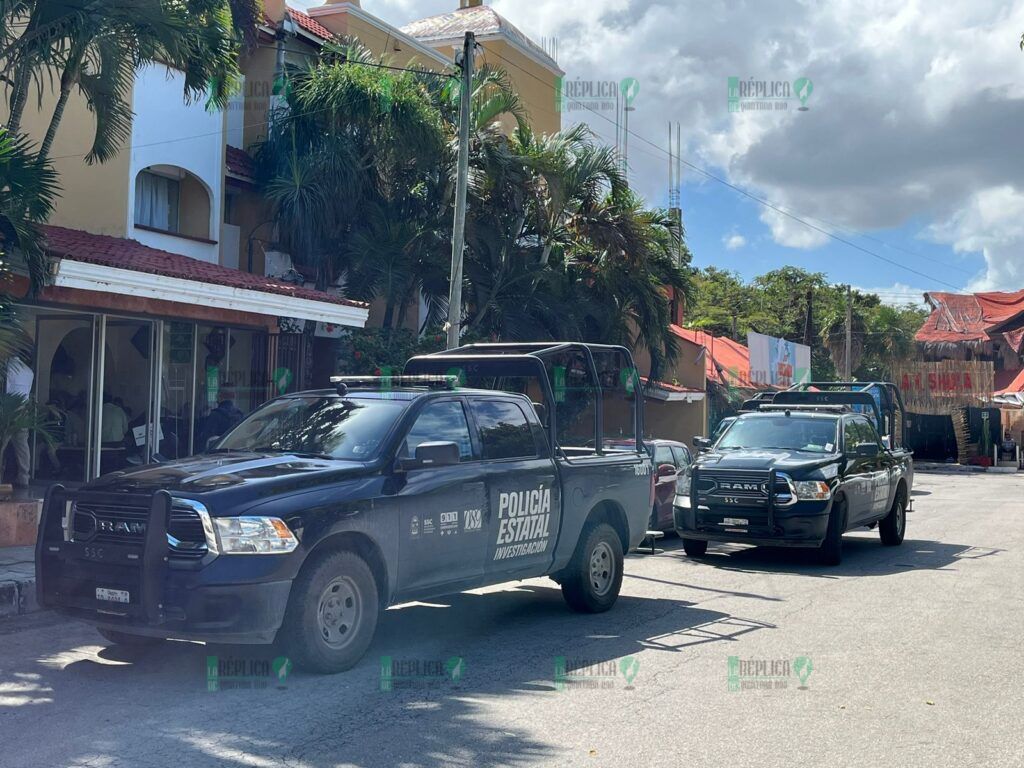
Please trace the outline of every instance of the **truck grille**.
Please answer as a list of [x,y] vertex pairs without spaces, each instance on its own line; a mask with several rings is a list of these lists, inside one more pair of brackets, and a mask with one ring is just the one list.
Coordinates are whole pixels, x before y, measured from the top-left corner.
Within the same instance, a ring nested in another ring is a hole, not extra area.
[[698,502],[711,506],[738,504],[748,506],[768,506],[770,473],[761,471],[727,471],[701,470],[696,473],[695,485]]
[[[72,523],[73,534],[72,539],[76,541],[138,546],[143,546],[150,508],[141,506],[90,503],[86,501],[79,501],[75,503]],[[179,560],[199,560],[207,554],[206,536],[201,518],[196,511],[188,507],[173,505],[167,529],[169,557]]]

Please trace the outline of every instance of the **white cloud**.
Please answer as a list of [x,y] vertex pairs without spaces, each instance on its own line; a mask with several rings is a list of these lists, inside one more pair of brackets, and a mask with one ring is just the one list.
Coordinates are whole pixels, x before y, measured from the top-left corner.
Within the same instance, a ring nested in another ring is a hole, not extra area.
[[912,304],[926,308],[927,306],[924,300],[925,289],[916,288],[904,283],[897,282],[887,286],[877,287],[869,287],[853,286],[854,290],[867,294],[877,294],[883,304],[900,307]]
[[736,250],[743,247],[748,243],[745,237],[739,234],[733,233],[723,238],[724,247],[728,250]]

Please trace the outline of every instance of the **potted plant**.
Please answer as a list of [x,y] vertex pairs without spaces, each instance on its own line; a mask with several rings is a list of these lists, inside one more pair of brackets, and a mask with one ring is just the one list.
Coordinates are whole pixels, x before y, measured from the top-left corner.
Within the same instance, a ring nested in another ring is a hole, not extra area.
[[51,408],[39,406],[33,401],[19,394],[0,393],[0,496],[10,496],[13,487],[4,478],[5,463],[4,458],[8,446],[20,430],[25,430],[40,437],[51,447],[57,443],[53,432],[58,423]]

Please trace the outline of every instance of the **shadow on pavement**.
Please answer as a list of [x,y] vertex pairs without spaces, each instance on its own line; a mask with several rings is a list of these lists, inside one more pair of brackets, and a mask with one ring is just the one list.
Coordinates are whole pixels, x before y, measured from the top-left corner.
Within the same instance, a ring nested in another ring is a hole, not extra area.
[[[610,613],[577,615],[566,609],[558,589],[541,581],[498,592],[457,594],[428,604],[418,603],[386,611],[367,657],[351,672],[329,677],[292,673],[281,690],[273,676],[259,689],[207,691],[207,657],[213,655],[254,668],[266,668],[274,650],[168,642],[149,652],[125,648],[106,648],[92,655],[101,638],[86,627],[59,623],[57,631],[34,632],[45,641],[22,656],[33,659],[12,668],[9,654],[0,674],[0,719],[12,735],[42,716],[63,723],[60,738],[41,745],[38,738],[8,739],[4,750],[14,765],[24,766],[97,764],[128,765],[299,765],[304,767],[397,765],[432,766],[456,762],[473,766],[511,765],[554,761],[559,747],[510,724],[506,715],[498,724],[488,715],[500,705],[504,713],[541,706],[560,712],[573,704],[557,697],[634,695],[619,678],[606,691],[555,690],[557,659],[616,670],[623,659],[645,649],[674,653],[705,643],[736,641],[739,637],[774,625],[697,607],[683,601],[622,596]],[[452,659],[462,658],[462,678],[456,683],[449,676],[407,681],[382,691],[381,658],[430,670],[440,669]],[[643,687],[643,670],[636,659],[634,687]]]
[[694,560],[686,557],[681,547],[669,553],[673,556],[721,569],[745,572],[788,573],[831,579],[847,576],[886,576],[918,569],[953,571],[958,560],[994,556],[1005,550],[908,538],[898,547],[881,546],[876,530],[845,534],[843,541],[843,562],[838,566],[819,565],[815,560],[816,552],[811,549],[772,547],[756,547],[738,544],[711,544],[705,557]]

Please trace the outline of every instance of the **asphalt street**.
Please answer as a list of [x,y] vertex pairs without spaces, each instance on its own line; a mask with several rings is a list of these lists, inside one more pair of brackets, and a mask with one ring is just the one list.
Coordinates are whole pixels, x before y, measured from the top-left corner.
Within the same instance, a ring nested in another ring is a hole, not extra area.
[[822,568],[800,553],[729,546],[712,547],[704,561],[689,560],[672,538],[658,554],[630,556],[619,604],[607,615],[583,616],[568,612],[555,585],[546,579],[508,585],[386,611],[371,650],[356,670],[330,678],[285,671],[271,656],[255,658],[251,650],[172,642],[151,654],[104,647],[94,629],[44,613],[0,620],[0,765],[21,768],[68,766],[489,766],[930,766],[1024,766],[1024,479],[1015,475],[918,475],[905,544],[898,548],[881,547],[876,530],[846,534],[843,565]]

